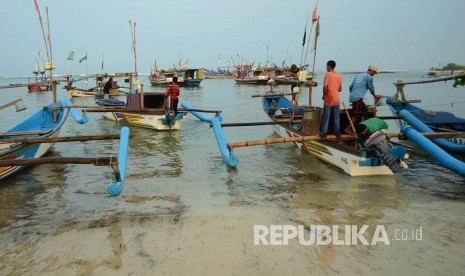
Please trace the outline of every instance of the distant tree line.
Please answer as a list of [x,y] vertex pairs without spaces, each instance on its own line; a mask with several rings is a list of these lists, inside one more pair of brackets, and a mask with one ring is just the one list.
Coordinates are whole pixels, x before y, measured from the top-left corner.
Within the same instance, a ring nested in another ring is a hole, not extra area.
[[465,66],[464,65],[460,65],[453,63],[449,63],[441,68],[439,68],[431,67],[430,70],[465,70]]

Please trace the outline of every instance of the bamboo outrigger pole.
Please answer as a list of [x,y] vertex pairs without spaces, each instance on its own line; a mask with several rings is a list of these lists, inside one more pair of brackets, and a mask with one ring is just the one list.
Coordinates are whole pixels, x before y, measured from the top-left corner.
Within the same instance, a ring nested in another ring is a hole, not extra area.
[[[326,139],[323,139],[319,136],[302,136],[298,137],[278,138],[274,138],[258,140],[246,141],[232,143],[228,143],[227,146],[230,149],[241,147],[245,147],[252,146],[272,144],[283,143],[287,143],[304,142],[320,140],[327,140],[346,141],[353,140],[357,137],[350,135],[343,134],[339,139],[334,135],[328,135]],[[446,138],[465,138],[465,133],[457,132],[452,133],[419,133],[423,136],[429,139]],[[404,134],[400,133],[387,133],[386,135],[391,138],[397,138],[403,140],[407,139]]]
[[[0,140],[0,144],[19,143],[48,143],[67,142],[80,141],[99,140],[103,140],[120,139],[120,135],[97,135],[93,136],[79,136],[57,137],[48,137],[44,138],[32,137],[26,138],[28,137],[20,138],[2,139]],[[8,133],[4,134],[8,136]]]

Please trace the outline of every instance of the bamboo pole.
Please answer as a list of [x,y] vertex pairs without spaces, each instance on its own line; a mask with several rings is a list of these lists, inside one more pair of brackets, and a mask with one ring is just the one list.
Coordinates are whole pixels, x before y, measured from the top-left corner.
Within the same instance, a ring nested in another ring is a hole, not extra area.
[[212,113],[222,113],[222,111],[220,110],[210,110],[194,109],[185,109],[181,108],[177,110],[180,112],[189,112],[193,111],[195,112]]
[[[69,142],[79,141],[100,140],[105,140],[118,139],[121,137],[118,135],[98,135],[94,136],[79,136],[59,137],[55,137],[35,138],[37,137],[21,138],[1,139],[0,144],[15,143],[46,143]],[[8,133],[5,134],[8,135]]]
[[[421,135],[429,139],[452,138],[465,138],[465,133],[463,132],[422,132]],[[387,133],[387,135],[391,138],[397,138],[401,140],[407,140],[407,138],[401,133]]]
[[250,96],[253,97],[264,97],[271,96],[269,97],[280,96],[290,96],[294,94],[290,93],[262,93],[260,94],[254,94]]
[[16,103],[22,100],[23,99],[17,99],[15,100],[10,102],[6,104],[0,106],[0,110],[1,110],[10,106],[16,105],[14,104]]
[[[245,141],[232,143],[228,143],[228,148],[231,149],[239,147],[243,147],[261,145],[274,144],[281,143],[285,143],[304,142],[309,141],[322,140],[321,136],[301,136],[297,137],[277,138],[272,138],[260,140],[249,141]],[[334,140],[343,141],[352,140],[356,138],[351,135],[342,135],[339,139],[334,135],[328,135],[326,140]]]
[[5,160],[0,160],[0,167],[19,166],[29,166],[43,164],[92,164],[96,166],[111,166],[115,162],[117,162],[117,156],[111,156],[109,157],[83,158],[75,157],[45,157],[30,159]]
[[[262,145],[282,143],[288,143],[303,142],[320,140],[345,141],[353,140],[357,137],[350,135],[343,134],[339,139],[334,135],[328,135],[326,139],[323,139],[319,136],[302,136],[296,137],[278,138],[274,138],[259,140],[247,141],[228,143],[227,147],[230,149],[241,147],[253,146]],[[419,133],[428,139],[449,138],[465,138],[465,133],[457,132],[452,133]],[[397,138],[403,140],[408,139],[401,133],[387,133],[386,135],[391,138]]]
[[465,77],[465,74],[462,73],[462,74],[453,75],[445,77],[437,78],[428,80],[416,81],[407,82],[399,81],[396,83],[392,83],[396,86],[400,85],[415,84],[431,83],[436,82],[451,80],[457,77]]
[[251,122],[233,123],[223,123],[222,122],[221,127],[229,127],[246,126],[255,126],[270,125],[283,124],[287,124],[291,121],[270,121],[268,122]]

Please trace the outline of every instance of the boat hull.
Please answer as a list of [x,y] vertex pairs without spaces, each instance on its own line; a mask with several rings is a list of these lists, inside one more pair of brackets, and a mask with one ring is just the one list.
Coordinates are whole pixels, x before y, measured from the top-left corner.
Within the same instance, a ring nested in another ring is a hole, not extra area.
[[123,124],[132,125],[149,129],[157,130],[161,131],[166,130],[179,130],[181,126],[181,122],[178,118],[173,125],[166,124],[165,115],[142,114],[136,113],[114,112],[105,112],[103,116],[107,119],[115,121]]
[[[349,150],[348,146],[343,145],[328,141],[311,141],[302,143],[298,142],[294,143],[303,152],[308,153],[322,161],[346,173],[351,176],[385,175],[393,175],[393,173],[386,165],[372,166],[371,164],[371,160],[363,157],[363,152],[355,150]],[[278,125],[274,125],[274,130],[278,135],[284,138],[291,137],[299,137],[303,136],[302,134],[291,130],[285,127]]]
[[[14,138],[37,137],[43,138],[56,137],[58,136],[62,125],[64,124],[69,113],[68,109],[59,108],[56,122],[53,119],[53,109],[45,108],[28,117],[22,122],[6,131],[0,136],[0,140]],[[1,144],[0,151],[0,160],[15,160],[39,158],[47,153],[54,144],[55,143],[36,143],[32,144],[22,143],[14,143],[9,144]],[[5,167],[0,167],[0,181],[13,175],[26,168],[26,166],[9,166]],[[17,134],[24,133],[21,135]]]
[[[393,173],[391,169],[378,159],[370,157],[367,153],[353,146],[327,140],[317,140],[315,141],[297,142],[293,143],[304,152],[308,153],[330,165],[341,170],[351,176],[386,175],[392,175]],[[309,125],[307,132],[301,132],[295,123],[293,127],[283,124],[277,124],[273,126],[275,132],[280,136],[284,138],[291,137],[300,137],[310,135],[318,135],[319,131],[319,124],[321,116],[321,108],[299,106],[294,108],[287,98],[280,96],[272,96],[270,97],[264,97],[262,102],[264,111],[272,121],[278,122],[276,114],[277,110],[285,116],[286,112],[293,113],[291,110],[295,110],[294,118],[294,122],[298,120],[300,114],[302,118],[306,118],[304,112],[312,112],[311,126]],[[299,124],[303,123],[302,119]],[[402,155],[404,155],[406,151]]]
[[[401,128],[405,126],[409,125],[419,132],[432,132],[430,131],[439,132],[465,132],[465,120],[461,118],[457,118],[452,114],[448,112],[434,111],[425,110],[415,105],[408,103],[391,103],[391,97],[386,97],[387,104],[393,114],[398,116],[403,110],[409,113],[417,120],[413,119],[408,122],[403,121],[407,118],[396,120],[396,124]],[[444,138],[439,140],[439,146],[449,150],[460,152],[465,152],[465,138]],[[440,143],[441,140],[449,142],[447,143]],[[435,141],[438,142],[437,138]]]

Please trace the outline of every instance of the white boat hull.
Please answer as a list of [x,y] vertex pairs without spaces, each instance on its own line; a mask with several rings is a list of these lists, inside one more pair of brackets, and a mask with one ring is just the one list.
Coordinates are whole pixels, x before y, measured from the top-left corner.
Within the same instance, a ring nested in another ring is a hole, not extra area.
[[111,120],[124,124],[132,125],[145,128],[157,130],[179,130],[181,126],[181,120],[176,120],[175,124],[170,127],[169,125],[163,124],[163,120],[165,119],[165,115],[149,115],[133,113],[115,112],[105,112],[104,115],[105,118]]

